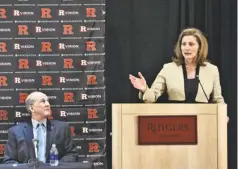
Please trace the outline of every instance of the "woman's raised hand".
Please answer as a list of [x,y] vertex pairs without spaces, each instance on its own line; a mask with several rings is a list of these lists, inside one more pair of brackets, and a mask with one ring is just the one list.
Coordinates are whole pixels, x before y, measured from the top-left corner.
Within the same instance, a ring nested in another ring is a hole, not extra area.
[[142,72],[138,72],[138,76],[139,76],[138,78],[130,74],[129,73],[129,78],[131,82],[134,87],[135,88],[143,92],[146,90],[147,84],[146,86],[146,81],[142,74],[140,73]]

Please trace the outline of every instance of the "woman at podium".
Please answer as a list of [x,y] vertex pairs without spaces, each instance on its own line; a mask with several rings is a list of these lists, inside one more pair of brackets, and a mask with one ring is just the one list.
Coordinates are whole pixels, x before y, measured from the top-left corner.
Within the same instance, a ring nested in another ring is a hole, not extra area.
[[139,98],[148,103],[156,102],[158,98],[167,90],[169,102],[197,103],[207,103],[211,101],[215,103],[224,103],[224,99],[222,93],[220,82],[218,67],[212,64],[207,61],[208,49],[208,44],[206,38],[201,31],[195,28],[189,28],[182,31],[175,46],[174,51],[174,57],[172,58],[172,62],[165,64],[162,69],[158,74],[156,78],[150,88],[149,88],[143,75],[139,72],[137,77],[130,74],[129,78],[132,84],[135,88],[139,90]]

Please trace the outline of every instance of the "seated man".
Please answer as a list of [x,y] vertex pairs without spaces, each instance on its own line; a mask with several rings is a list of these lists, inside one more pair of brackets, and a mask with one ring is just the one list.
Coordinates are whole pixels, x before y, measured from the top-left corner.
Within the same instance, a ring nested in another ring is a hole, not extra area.
[[31,115],[31,119],[27,122],[11,127],[8,132],[8,140],[5,147],[5,153],[3,163],[27,163],[31,159],[35,159],[35,151],[33,143],[33,138],[39,140],[38,149],[37,153],[39,160],[45,163],[49,163],[49,158],[50,150],[53,144],[55,144],[59,154],[58,156],[60,161],[67,162],[73,162],[77,160],[77,156],[73,142],[70,130],[69,125],[65,122],[54,120],[47,120],[47,117],[51,114],[50,104],[47,96],[43,93],[35,91],[31,93],[26,99],[26,108]]

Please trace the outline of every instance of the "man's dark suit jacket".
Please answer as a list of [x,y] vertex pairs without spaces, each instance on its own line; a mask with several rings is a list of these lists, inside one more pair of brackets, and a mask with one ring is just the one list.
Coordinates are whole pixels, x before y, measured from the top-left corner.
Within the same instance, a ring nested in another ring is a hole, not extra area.
[[[3,163],[11,163],[15,162],[22,163],[28,163],[28,160],[33,159],[35,159],[35,153],[33,144],[32,140],[34,135],[33,134],[33,128],[31,120],[28,122],[22,123],[17,125],[10,128],[8,132],[8,140],[5,147],[5,153]],[[46,162],[49,162],[49,155],[52,144],[56,144],[59,154],[59,160],[65,162],[72,162],[77,161],[77,155],[71,134],[69,126],[66,122],[59,121],[55,120],[50,120],[52,121],[47,120],[47,133],[46,156]]]

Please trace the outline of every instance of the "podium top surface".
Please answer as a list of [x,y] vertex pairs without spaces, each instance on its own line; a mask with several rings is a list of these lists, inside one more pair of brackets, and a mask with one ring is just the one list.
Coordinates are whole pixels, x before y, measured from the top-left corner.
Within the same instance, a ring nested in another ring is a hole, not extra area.
[[166,115],[178,115],[176,114],[185,115],[196,115],[200,114],[207,115],[212,115],[216,114],[220,112],[225,112],[226,114],[227,105],[225,104],[185,104],[187,103],[180,104],[176,103],[176,104],[167,103],[163,104],[153,103],[152,104],[144,103],[139,104],[137,103],[124,103],[122,104],[118,103],[114,103],[113,102],[112,107],[113,110],[117,109],[119,111],[124,115],[128,114],[133,115],[131,114],[140,115],[142,114],[157,115],[161,114]]

